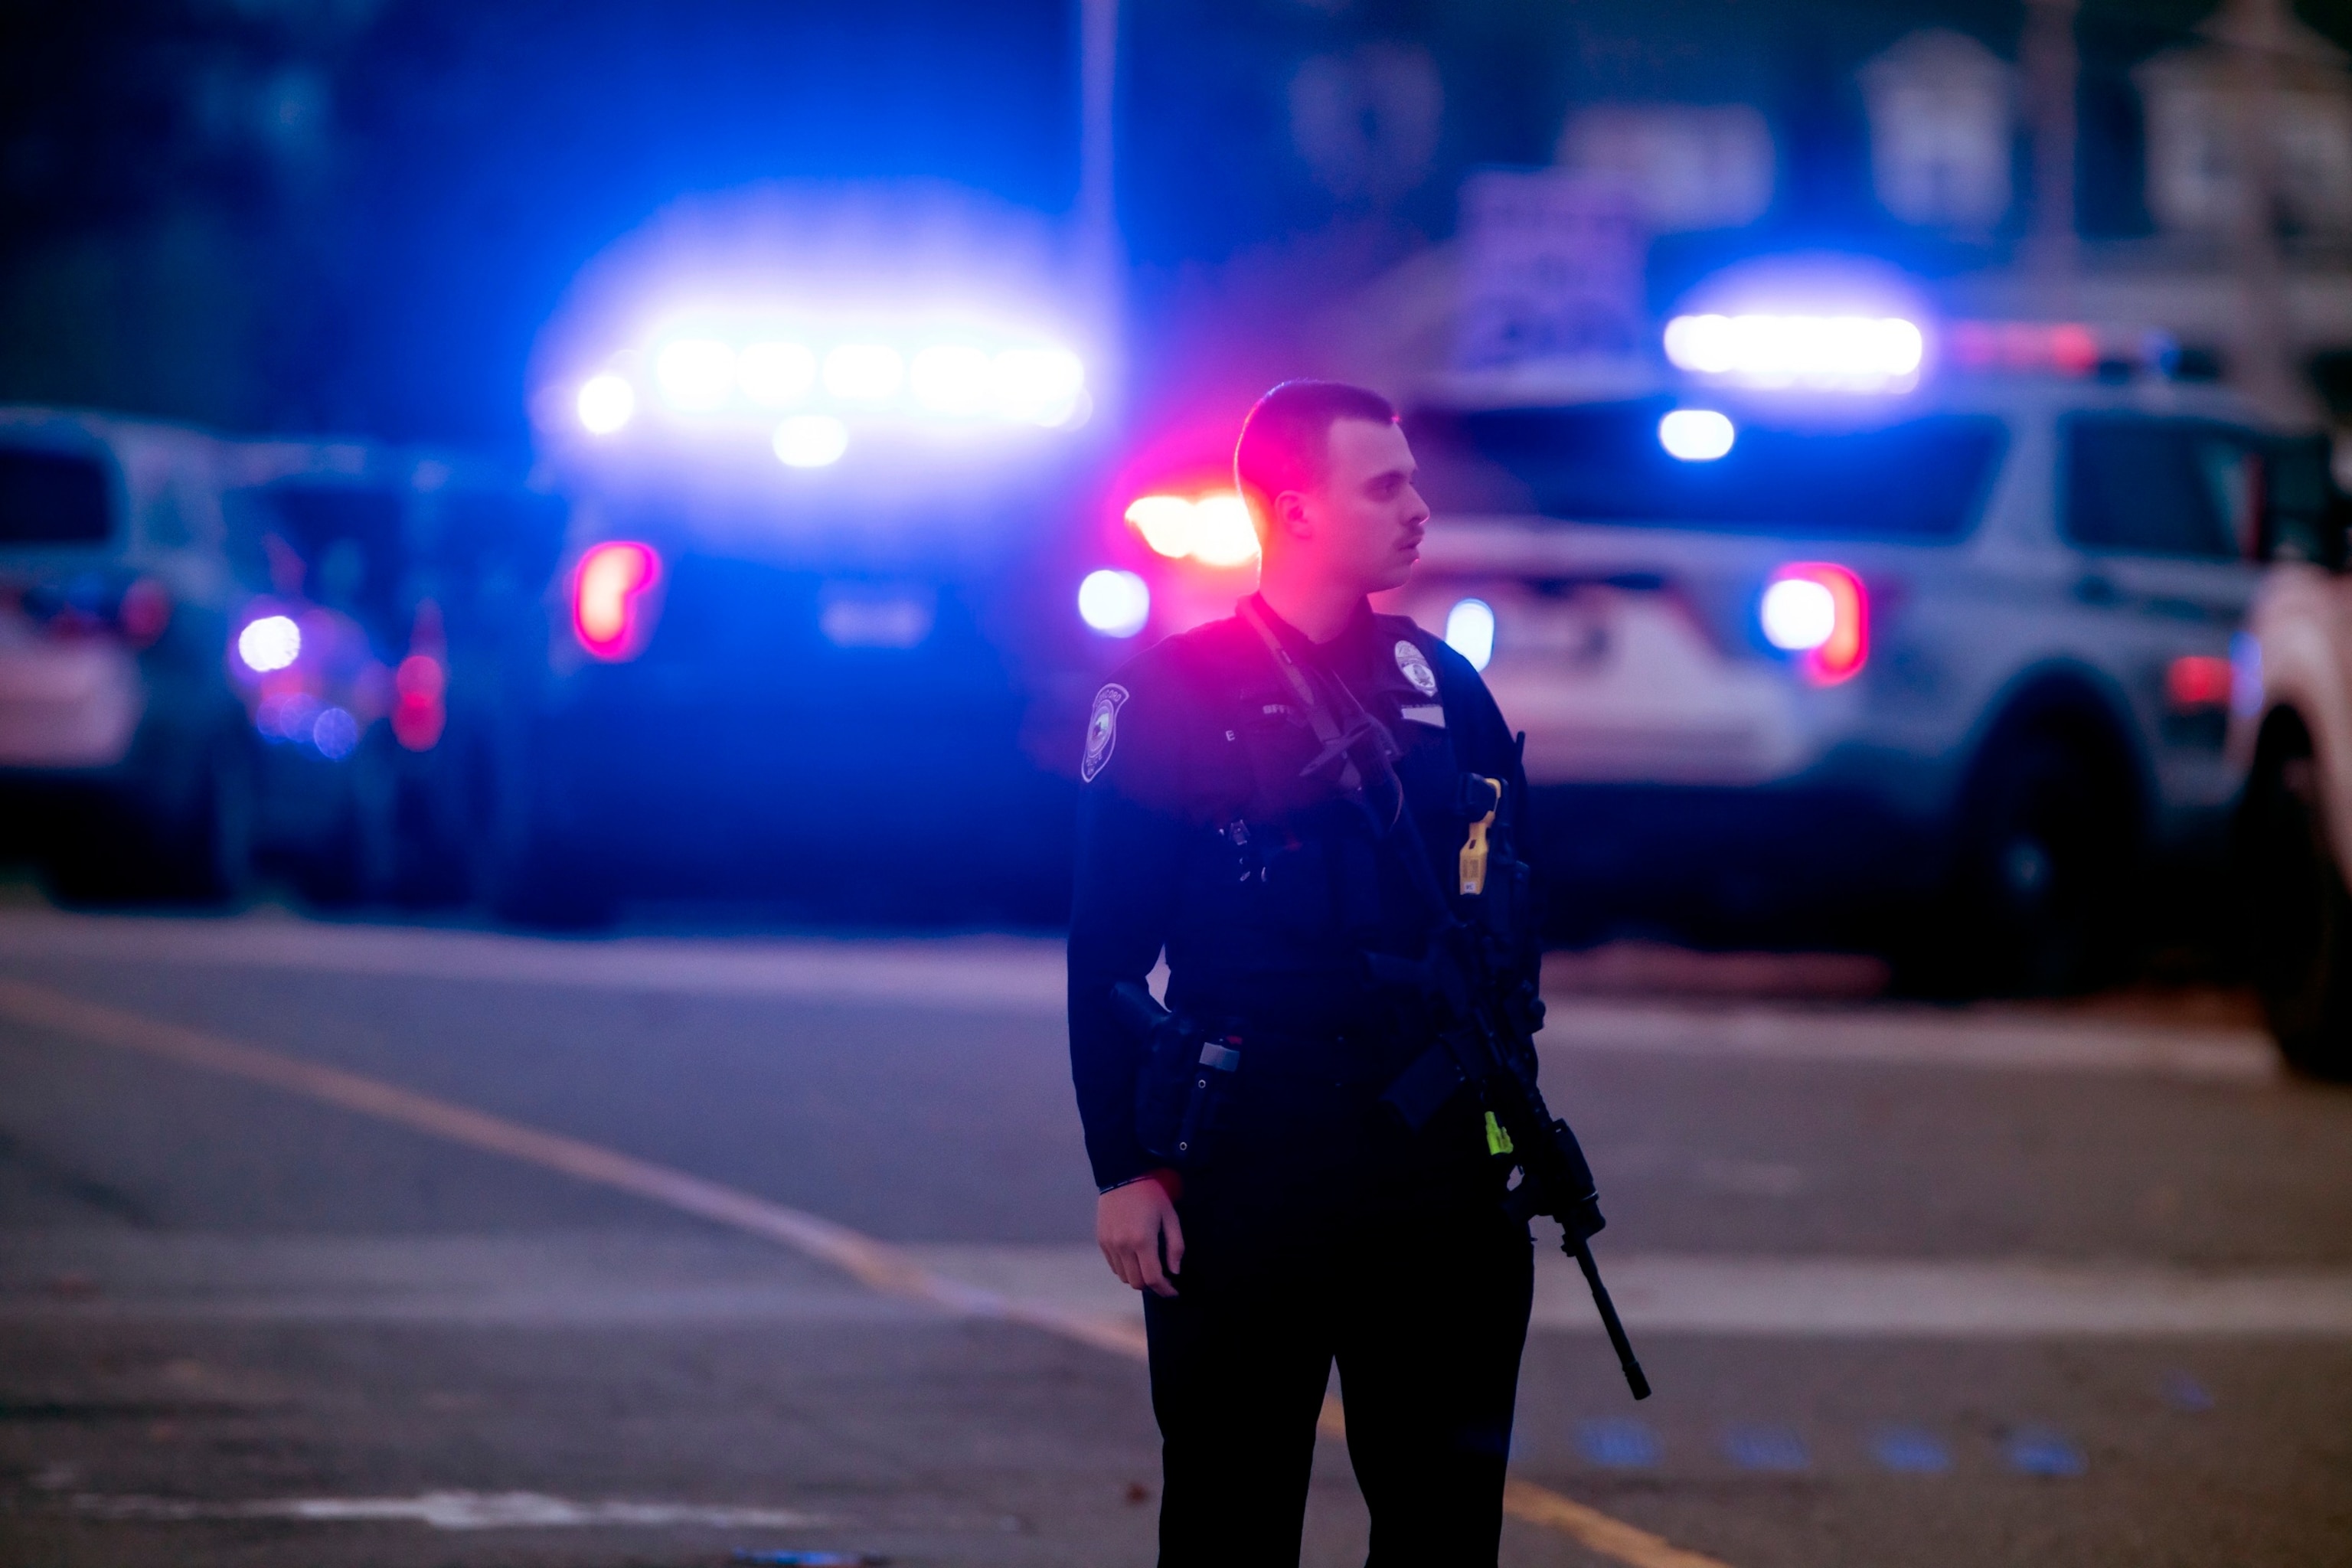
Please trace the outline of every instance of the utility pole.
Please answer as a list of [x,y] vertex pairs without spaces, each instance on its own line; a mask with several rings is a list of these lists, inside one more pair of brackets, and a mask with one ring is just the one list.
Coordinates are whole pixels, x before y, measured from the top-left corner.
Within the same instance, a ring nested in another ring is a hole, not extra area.
[[2226,114],[2236,176],[2227,235],[2228,251],[2240,294],[2233,380],[2252,401],[2276,416],[2307,413],[2314,399],[2294,367],[2286,274],[2278,235],[2276,144],[2272,132],[2279,66],[2288,38],[2284,0],[2231,0],[2211,25],[2211,35],[2225,51]]
[[1077,258],[1093,347],[1093,390],[1099,410],[1124,378],[1125,252],[1117,213],[1115,140],[1120,0],[1078,0],[1079,47],[1079,110],[1078,183],[1075,213]]
[[2029,0],[2020,54],[2032,153],[2033,222],[2028,247],[2031,265],[2039,280],[2045,310],[2055,318],[2074,313],[2074,282],[2080,257],[2076,218],[2077,90],[2079,62],[2074,29],[2079,0]]

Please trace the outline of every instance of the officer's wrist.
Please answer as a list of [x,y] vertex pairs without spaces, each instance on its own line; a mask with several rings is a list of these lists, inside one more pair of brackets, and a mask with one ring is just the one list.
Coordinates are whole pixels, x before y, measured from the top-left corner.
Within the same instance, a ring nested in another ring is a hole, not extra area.
[[1098,1195],[1106,1195],[1110,1193],[1146,1181],[1157,1182],[1171,1202],[1181,1196],[1181,1178],[1179,1173],[1170,1167],[1159,1167],[1098,1188]]

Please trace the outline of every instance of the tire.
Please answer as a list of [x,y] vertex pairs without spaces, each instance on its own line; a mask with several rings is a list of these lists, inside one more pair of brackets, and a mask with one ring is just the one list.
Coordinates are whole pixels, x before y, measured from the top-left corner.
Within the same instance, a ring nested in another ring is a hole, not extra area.
[[229,732],[194,750],[193,764],[183,776],[151,779],[127,790],[91,795],[67,808],[45,867],[51,891],[61,902],[95,908],[158,903],[216,908],[242,900],[250,891],[257,794],[252,758],[240,735]]
[[1979,762],[1966,791],[1956,858],[1939,940],[1941,961],[1933,966],[1958,989],[2018,995],[2080,993],[2119,974],[2133,945],[2129,919],[2140,861],[2135,790],[2124,752],[2094,721],[2055,711],[2003,727]]
[[2261,748],[2239,824],[2238,850],[2247,903],[2251,969],[2268,1026],[2288,1064],[2314,1078],[2352,1080],[2352,898],[2326,829],[2315,761],[2301,725],[2277,722]]
[[505,923],[553,931],[589,931],[611,927],[620,915],[618,890],[600,859],[551,828],[551,813],[542,795],[536,757],[521,734],[509,734],[502,744],[483,746],[477,786],[486,805],[474,854],[474,882],[489,914]]
[[345,795],[334,824],[321,838],[296,853],[293,868],[295,882],[304,900],[323,910],[348,910],[390,897],[397,868],[396,782],[380,748],[385,738],[373,734],[350,760],[343,785]]

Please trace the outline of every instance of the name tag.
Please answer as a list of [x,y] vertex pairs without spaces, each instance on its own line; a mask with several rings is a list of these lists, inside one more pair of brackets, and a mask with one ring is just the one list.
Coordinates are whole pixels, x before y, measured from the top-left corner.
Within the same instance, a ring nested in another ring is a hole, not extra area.
[[1444,712],[1441,704],[1403,706],[1400,709],[1400,718],[1404,721],[1441,729],[1445,727]]

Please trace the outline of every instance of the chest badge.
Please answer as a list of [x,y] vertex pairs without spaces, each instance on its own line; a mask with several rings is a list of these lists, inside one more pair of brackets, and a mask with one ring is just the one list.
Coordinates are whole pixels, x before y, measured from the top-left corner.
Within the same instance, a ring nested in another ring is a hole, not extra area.
[[1438,682],[1434,671],[1419,647],[1410,640],[1401,639],[1395,645],[1394,654],[1399,669],[1414,689],[1425,696],[1434,696],[1438,689]]
[[1110,759],[1116,742],[1117,719],[1119,710],[1131,695],[1126,688],[1110,682],[1100,689],[1093,703],[1087,727],[1085,746],[1081,767],[1081,782],[1091,783]]

